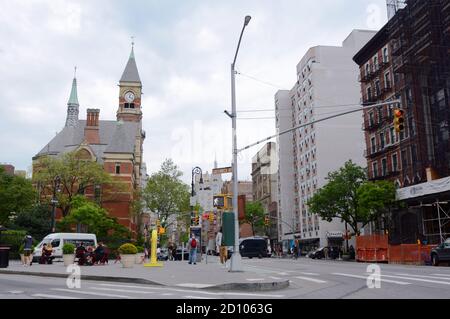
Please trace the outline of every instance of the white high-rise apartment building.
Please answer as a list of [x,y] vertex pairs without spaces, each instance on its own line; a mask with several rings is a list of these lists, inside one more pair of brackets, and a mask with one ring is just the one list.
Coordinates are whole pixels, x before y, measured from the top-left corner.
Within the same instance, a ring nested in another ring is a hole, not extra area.
[[[328,173],[340,169],[348,159],[365,168],[366,163],[363,153],[365,147],[361,112],[310,125],[278,138],[279,162],[278,187],[279,194],[279,234],[286,248],[290,239],[299,239],[303,248],[307,250],[316,247],[341,245],[345,227],[341,220],[325,221],[309,212],[307,202],[315,192],[327,183],[326,179]],[[281,131],[331,115],[354,109],[361,99],[358,77],[359,71],[352,58],[377,32],[354,29],[341,46],[318,46],[310,48],[297,66],[297,82],[291,91],[278,91],[275,97],[277,131]]]

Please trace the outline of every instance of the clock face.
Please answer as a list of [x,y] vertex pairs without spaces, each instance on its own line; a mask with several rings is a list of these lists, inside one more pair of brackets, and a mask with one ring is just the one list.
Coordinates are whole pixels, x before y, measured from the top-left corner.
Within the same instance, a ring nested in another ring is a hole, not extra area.
[[130,103],[134,101],[135,97],[134,93],[130,91],[125,94],[125,98],[126,102]]

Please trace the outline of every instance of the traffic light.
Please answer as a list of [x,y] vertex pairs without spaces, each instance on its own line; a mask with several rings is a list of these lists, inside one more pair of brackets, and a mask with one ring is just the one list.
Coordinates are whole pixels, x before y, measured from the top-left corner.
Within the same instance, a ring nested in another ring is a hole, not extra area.
[[160,227],[160,222],[159,218],[156,222],[156,226],[159,227]]
[[264,221],[265,226],[269,226],[270,224],[270,218],[267,216],[265,216]]
[[400,109],[395,109],[394,112],[394,127],[396,132],[399,133],[404,131],[405,127],[405,123],[404,114],[405,114],[404,110]]
[[163,227],[158,227],[158,233],[161,234],[165,234],[165,228]]
[[209,221],[212,223],[213,222],[215,218],[214,213],[210,213],[209,216]]

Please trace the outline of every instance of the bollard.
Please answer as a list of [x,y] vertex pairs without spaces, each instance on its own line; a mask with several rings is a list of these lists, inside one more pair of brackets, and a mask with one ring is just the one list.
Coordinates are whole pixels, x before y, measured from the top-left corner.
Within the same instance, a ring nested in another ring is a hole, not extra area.
[[163,265],[163,263],[158,262],[157,259],[157,252],[156,254],[157,248],[156,249],[157,243],[157,232],[156,230],[152,230],[151,245],[151,254],[150,263],[144,264],[144,267],[162,267]]

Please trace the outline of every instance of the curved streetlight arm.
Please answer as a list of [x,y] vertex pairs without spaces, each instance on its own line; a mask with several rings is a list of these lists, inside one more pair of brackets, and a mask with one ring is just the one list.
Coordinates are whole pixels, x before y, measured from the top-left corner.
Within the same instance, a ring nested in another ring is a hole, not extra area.
[[238,44],[234,58],[233,63],[232,62],[233,67],[235,66],[237,58],[238,53],[242,39],[244,31],[249,22],[250,22],[251,18],[250,16],[246,16],[245,19],[244,23],[240,36]]

